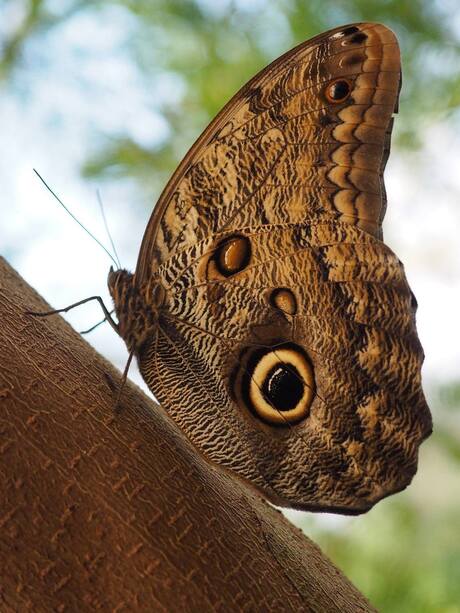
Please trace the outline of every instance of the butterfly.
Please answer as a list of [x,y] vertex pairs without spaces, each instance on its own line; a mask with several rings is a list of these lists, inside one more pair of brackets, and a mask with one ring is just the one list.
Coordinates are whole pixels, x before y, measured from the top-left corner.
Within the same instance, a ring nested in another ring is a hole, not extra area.
[[416,301],[408,285],[401,262],[382,240],[382,222],[387,204],[382,174],[389,154],[393,115],[397,110],[401,78],[400,51],[394,34],[382,24],[357,23],[328,31],[294,48],[256,75],[227,104],[193,145],[162,193],[146,228],[134,274],[111,269],[107,281],[118,321],[116,329],[138,362],[143,379],[164,408],[204,458],[251,484],[273,504],[299,509],[354,514],[369,510],[379,499],[407,487],[416,471],[419,444],[431,433],[431,418],[421,386],[422,350],[415,327]]

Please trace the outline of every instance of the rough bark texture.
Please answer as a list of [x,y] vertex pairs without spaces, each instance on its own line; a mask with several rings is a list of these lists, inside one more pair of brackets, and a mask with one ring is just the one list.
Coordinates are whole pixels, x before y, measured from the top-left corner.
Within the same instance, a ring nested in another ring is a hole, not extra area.
[[121,374],[105,361],[60,317],[37,319],[24,314],[27,309],[44,310],[48,307],[7,264],[0,259],[0,473],[1,495],[0,520],[0,611],[8,611],[299,611],[354,612],[375,610],[310,540],[243,484],[217,470],[203,460],[157,406],[129,382],[123,391],[121,414],[113,413],[114,395]]

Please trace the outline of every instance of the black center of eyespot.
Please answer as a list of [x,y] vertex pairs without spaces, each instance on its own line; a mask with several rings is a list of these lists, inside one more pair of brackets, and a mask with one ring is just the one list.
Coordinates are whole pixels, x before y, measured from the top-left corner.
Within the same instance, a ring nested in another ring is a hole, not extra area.
[[328,85],[326,89],[326,96],[329,101],[334,102],[341,102],[347,99],[350,94],[351,90],[351,86],[348,80],[340,79]]
[[278,364],[269,372],[262,386],[262,392],[266,400],[276,409],[280,411],[288,411],[296,408],[304,393],[304,388],[302,380],[296,368],[292,365]]

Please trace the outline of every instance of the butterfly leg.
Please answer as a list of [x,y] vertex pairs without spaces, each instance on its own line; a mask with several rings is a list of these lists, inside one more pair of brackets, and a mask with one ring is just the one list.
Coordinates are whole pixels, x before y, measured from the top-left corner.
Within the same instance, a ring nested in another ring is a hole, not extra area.
[[29,315],[39,317],[44,317],[64,312],[67,312],[72,309],[93,300],[97,300],[103,311],[105,318],[116,332],[119,333],[118,325],[111,316],[113,310],[109,312],[102,299],[100,296],[92,296],[85,299],[79,301],[68,306],[64,308],[54,310],[46,312],[38,312],[26,311],[26,314]]
[[[107,319],[105,316],[104,318],[89,328],[85,330],[80,331],[81,336],[82,335],[84,335],[88,334],[107,321]],[[115,310],[116,309],[110,309],[112,310],[108,313],[111,315]]]

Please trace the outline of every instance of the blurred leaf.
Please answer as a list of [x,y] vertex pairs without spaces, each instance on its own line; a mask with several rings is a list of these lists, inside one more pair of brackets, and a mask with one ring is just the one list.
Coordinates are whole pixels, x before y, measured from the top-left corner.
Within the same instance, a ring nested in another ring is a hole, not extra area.
[[443,385],[439,387],[438,393],[439,399],[442,406],[448,409],[455,410],[459,411],[460,407],[460,381],[455,381]]
[[438,443],[443,449],[450,457],[453,461],[460,462],[460,437],[456,436],[449,430],[439,424],[438,424],[434,433],[435,439]]
[[326,530],[318,524],[313,532],[310,528],[307,533],[316,540],[322,548],[363,592],[379,610],[394,613],[436,613],[460,611],[460,550],[458,540],[458,509],[443,511],[440,516],[433,515],[429,508],[421,509],[407,501],[401,503],[401,498],[392,498],[382,502],[365,516],[353,520],[341,530]]
[[[114,168],[119,175],[136,176],[140,184],[150,190],[153,184],[159,185],[174,168],[204,127],[230,97],[255,73],[288,48],[326,29],[346,22],[367,20],[386,23],[396,31],[402,46],[404,73],[401,107],[394,135],[394,145],[411,150],[419,147],[428,123],[453,116],[460,102],[460,40],[447,6],[427,0],[312,0],[284,0],[241,2],[226,0],[215,3],[208,0],[138,0],[99,1],[69,0],[61,5],[61,14],[56,11],[56,3],[44,0],[23,0],[24,16],[3,46],[2,68],[4,74],[12,74],[22,60],[21,50],[31,38],[61,23],[77,12],[93,13],[98,20],[98,12],[110,6],[123,8],[131,17],[134,33],[126,50],[139,70],[147,93],[168,122],[171,144],[152,148],[152,155],[134,143],[129,144],[130,134],[100,138],[100,148],[84,166],[84,172],[93,176],[112,175]],[[177,100],[169,101],[161,84],[164,74],[175,75],[183,84],[183,93]],[[144,172],[148,163],[152,163],[149,173]]]

